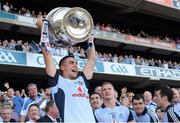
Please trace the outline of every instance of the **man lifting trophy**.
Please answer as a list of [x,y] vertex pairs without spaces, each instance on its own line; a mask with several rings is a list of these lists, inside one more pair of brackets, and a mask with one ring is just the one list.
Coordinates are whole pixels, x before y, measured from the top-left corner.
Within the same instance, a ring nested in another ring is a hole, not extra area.
[[[36,25],[41,29],[41,46],[46,66],[46,71],[48,75],[48,81],[51,88],[51,92],[58,108],[60,117],[62,120],[62,122],[84,122],[95,123],[95,120],[92,109],[89,102],[88,85],[88,81],[92,78],[93,74],[93,70],[95,63],[96,57],[95,53],[95,49],[93,41],[94,39],[92,33],[94,27],[92,18],[90,14],[85,10],[81,8],[77,7],[72,8],[62,7],[58,7],[49,12],[46,18],[42,22],[42,19],[37,19]],[[81,74],[78,74],[78,66],[77,62],[73,56],[65,56],[60,60],[59,65],[60,74],[57,73],[56,67],[53,61],[52,56],[48,51],[48,42],[52,43],[58,47],[67,47],[72,46],[78,43],[86,41],[87,40],[87,44],[88,48],[87,53],[87,61]]]

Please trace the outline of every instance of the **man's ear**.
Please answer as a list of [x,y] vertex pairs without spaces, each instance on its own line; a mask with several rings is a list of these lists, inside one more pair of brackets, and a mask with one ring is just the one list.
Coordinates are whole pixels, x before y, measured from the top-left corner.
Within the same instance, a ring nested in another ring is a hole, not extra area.
[[62,71],[65,69],[64,65],[61,65],[60,68],[61,72]]
[[163,96],[162,99],[164,101],[168,100],[167,96]]

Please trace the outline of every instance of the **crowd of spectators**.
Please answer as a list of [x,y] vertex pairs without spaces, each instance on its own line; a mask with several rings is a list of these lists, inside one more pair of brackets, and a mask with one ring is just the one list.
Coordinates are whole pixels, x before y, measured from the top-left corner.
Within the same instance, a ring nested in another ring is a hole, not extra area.
[[[36,84],[32,83],[27,86],[27,91],[23,90],[25,89],[19,90],[16,88],[12,88],[8,82],[4,82],[4,87],[7,88],[3,91],[0,91],[0,122],[19,122],[23,118],[25,122],[50,122],[49,120],[45,118],[46,115],[50,116],[57,122],[61,121],[58,110],[55,104],[54,103],[50,90],[50,88],[44,88],[46,89],[40,88],[38,91],[38,87]],[[137,122],[137,119],[135,119],[139,116],[144,117],[142,113],[145,109],[140,108],[140,106],[138,109],[138,104],[134,103],[137,102],[134,100],[138,100],[142,98],[142,104],[141,105],[145,106],[146,110],[150,110],[158,119],[161,123],[162,122],[164,113],[164,110],[155,103],[156,102],[155,98],[151,92],[147,90],[143,93],[139,95],[140,94],[135,94],[132,90],[128,92],[128,88],[124,86],[119,90],[110,91],[109,90],[109,95],[113,96],[116,102],[116,106],[120,105],[119,104],[123,106],[128,107],[131,112],[137,113],[137,117],[134,113],[134,118]],[[115,87],[108,82],[106,82],[101,85],[95,87],[94,91],[90,93],[90,98],[89,96],[91,106],[94,112],[95,112],[95,115],[98,119],[98,112],[96,112],[101,106],[105,104],[104,99],[106,96],[104,92],[108,91],[104,89],[104,85],[108,86],[109,88],[109,84],[113,88]],[[176,106],[179,110],[180,93],[180,89],[176,88],[171,88],[171,89],[174,94],[173,98],[172,99],[172,104]],[[145,121],[148,121],[147,117],[146,119],[142,119]],[[110,93],[114,93],[112,95]],[[140,114],[138,115],[138,111]],[[25,93],[28,92],[27,94]],[[138,96],[139,98],[136,97]]]
[[47,13],[46,12],[42,12],[42,11],[37,12],[33,10],[32,11],[27,8],[23,7],[19,8],[14,7],[13,5],[8,2],[6,2],[6,3],[1,5],[2,10],[0,11],[11,13],[23,15],[29,17],[36,17],[34,18],[41,17],[46,17]]
[[[109,53],[102,53],[97,51],[96,53],[97,57],[96,56],[96,61],[110,62],[117,63],[121,63],[135,65],[151,66],[156,67],[166,68],[180,70],[180,63],[175,61],[173,63],[170,59],[169,61],[158,59],[153,59],[155,58],[148,59],[144,57],[138,56],[140,55],[135,56],[131,55],[121,55]],[[36,53],[40,53],[41,51],[41,50],[38,43],[35,43],[35,41],[33,41],[30,43],[27,41],[17,40],[12,39],[8,40],[0,40],[0,49],[12,50],[19,51]],[[52,44],[51,43],[51,48],[50,52],[55,56],[62,56],[73,55],[77,59],[81,58],[82,59],[86,59],[86,50],[79,46],[70,47],[66,48],[56,47]]]
[[154,40],[162,42],[173,43],[180,44],[180,38],[178,37],[174,37],[176,38],[169,36],[167,35],[169,34],[163,35],[157,35],[149,34],[145,32],[142,30],[140,30],[140,31],[136,33],[128,28],[126,29],[122,29],[118,27],[114,27],[110,24],[104,25],[106,24],[103,24],[97,23],[95,27],[96,30],[99,30],[109,32],[113,32],[119,34],[124,34],[136,36],[139,38],[142,38]]
[[[112,24],[103,24],[97,23],[95,27],[96,30],[100,30],[104,31],[117,33],[119,34],[123,34],[132,35],[136,36],[140,38],[155,39],[156,41],[160,41],[164,42],[180,44],[180,38],[178,37],[171,37],[171,36],[167,34],[163,35],[157,35],[149,34],[142,30],[139,31],[139,33],[134,33],[134,31],[132,31],[132,30],[128,28],[124,29],[118,27],[112,26]],[[19,8],[14,7],[13,5],[8,2],[7,2],[1,6],[2,10],[2,11],[12,13],[18,14],[26,16],[38,18],[39,17],[46,17],[47,13],[48,12],[43,12],[41,11],[37,12],[33,10],[31,11],[27,8],[23,7]]]
[[[26,92],[24,89],[20,90],[15,90],[14,88],[10,87],[8,82],[5,82],[4,85],[6,88],[6,90],[4,91],[0,91],[0,110],[1,114],[0,118],[0,122],[19,122],[20,120],[20,118],[27,118],[26,122],[27,121],[31,121],[39,119],[40,117],[45,115],[45,108],[48,101],[50,101],[51,95],[50,89],[48,88],[37,90],[37,85],[32,83],[27,86],[27,93],[28,91],[27,95]],[[35,107],[36,105],[38,109],[39,110],[34,109],[33,108],[31,112],[31,108],[30,104],[34,103],[32,104],[36,103]]]
[[[122,63],[136,65],[154,66],[158,67],[174,69],[180,69],[180,63],[176,62],[169,61],[157,59],[151,58],[153,59],[147,59],[143,57],[139,56],[133,57],[135,56],[129,55],[122,55],[118,56],[117,54],[105,53],[103,53],[97,52],[97,61],[102,61],[118,63]],[[27,41],[18,40],[16,41],[12,39],[10,41],[6,40],[0,41],[0,48],[5,49],[20,51],[29,52],[36,52],[36,53],[40,52],[40,47],[39,49],[35,49],[32,44]],[[51,45],[51,53],[56,56],[65,56],[69,54],[76,56],[78,58],[86,58],[85,51],[84,49],[78,46],[79,47],[63,48],[58,48],[53,45]],[[13,7],[13,5],[6,2],[6,4],[2,5],[3,11],[7,12],[16,13],[27,16],[36,17],[44,17],[46,16],[46,12],[45,11],[43,15],[42,12],[39,12],[36,16],[35,11],[30,12],[29,10],[23,7],[21,9],[17,10],[17,8]],[[106,24],[108,25],[97,23],[95,27],[96,30],[100,30],[104,31],[113,32],[121,34],[122,33],[131,35],[130,31],[129,29],[123,30],[124,29],[120,30],[119,28],[113,28],[111,24]],[[150,36],[146,33],[142,31],[140,31],[140,33],[136,36],[144,38],[156,38],[156,39],[168,42],[172,42],[173,40],[166,35],[164,38],[157,36]],[[176,43],[179,43],[180,41],[177,37]],[[38,46],[39,45],[34,42],[33,44]]]
[[[51,93],[49,88],[43,89],[38,89],[36,84],[32,83],[27,86],[27,93],[23,88],[21,91],[15,88],[10,87],[9,83],[7,82],[3,85],[7,88],[4,92],[0,90],[0,122],[16,122],[23,121],[31,123],[36,122],[50,122],[45,118],[48,116],[52,122],[60,122],[61,118],[59,114],[58,110],[52,98]],[[108,99],[115,101],[116,106],[123,106],[130,111],[128,115],[132,113],[135,121],[143,122],[148,122],[147,119],[143,119],[143,121],[139,121],[138,118],[142,116],[145,111],[151,112],[151,116],[155,116],[160,122],[163,120],[163,116],[165,111],[162,107],[158,107],[156,103],[157,97],[153,97],[152,93],[147,90],[143,94],[143,96],[135,94],[132,89],[129,93],[128,90],[125,86],[120,90],[115,90],[112,84],[107,82],[101,86],[97,86],[94,90],[90,95],[90,103],[96,118],[99,122],[105,115],[99,114],[100,108],[107,106]],[[121,55],[108,53],[104,53],[96,52],[97,56],[97,61],[111,62],[116,63],[121,63],[135,65],[153,66],[180,70],[180,63],[170,61],[162,60],[157,60],[153,58],[149,59],[139,56],[134,57],[133,55]],[[27,52],[40,53],[41,51],[39,44],[34,41],[30,42],[26,41],[10,39],[11,40],[0,40],[0,49],[19,51]],[[55,47],[52,43],[50,52],[55,56],[61,56],[72,55],[78,58],[86,59],[86,50],[78,46],[66,48]],[[33,11],[31,12],[23,7],[21,10],[18,10],[8,3],[3,6],[4,11],[9,12],[15,13],[22,14],[26,16],[30,16],[37,17]],[[113,32],[131,34],[130,32],[121,31],[118,29],[114,28],[109,24],[105,27],[103,23],[102,26],[98,25],[97,24],[96,29]],[[172,92],[174,93],[173,99],[171,100],[173,105],[179,110],[180,95],[180,90],[178,89],[172,88]],[[149,35],[141,31],[138,36],[145,38],[150,38]],[[112,114],[113,123],[120,119],[116,119],[116,114]],[[166,36],[163,40],[171,42],[170,38]],[[127,117],[121,109],[117,111],[121,111],[121,115]],[[142,105],[143,109],[139,108],[138,105]],[[38,15],[43,16],[47,14],[42,15],[41,11]],[[162,98],[168,96],[166,95],[162,95]],[[109,110],[113,109],[112,106]],[[136,103],[139,101],[141,103]]]

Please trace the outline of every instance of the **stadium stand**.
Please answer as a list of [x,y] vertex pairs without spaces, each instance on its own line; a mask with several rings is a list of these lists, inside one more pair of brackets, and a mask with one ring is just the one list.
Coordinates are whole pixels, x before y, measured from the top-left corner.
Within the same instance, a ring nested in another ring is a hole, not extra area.
[[[57,0],[52,3],[47,3],[33,0],[26,3],[16,0],[14,1],[3,1],[0,3],[1,7],[0,14],[0,88],[0,121],[8,122],[16,120],[18,122],[21,118],[19,110],[22,109],[21,112],[26,112],[26,117],[25,121],[32,122],[36,121],[42,117],[51,119],[42,119],[48,121],[60,121],[62,117],[58,117],[57,107],[51,100],[52,98],[47,81],[48,78],[45,72],[45,64],[41,53],[41,49],[39,45],[39,31],[35,24],[35,17],[45,17],[50,10],[58,6],[70,6],[68,7],[80,6],[86,9],[92,14],[95,24],[94,31],[96,50],[96,64],[94,68],[94,73],[93,78],[90,82],[89,92],[93,94],[95,87],[100,85],[104,82],[108,82],[108,88],[110,85],[111,91],[105,90],[101,90],[104,92],[109,92],[111,96],[99,94],[97,99],[93,99],[92,107],[96,107],[100,108],[101,113],[108,113],[106,108],[124,106],[129,108],[123,108],[128,112],[132,111],[132,115],[126,115],[127,121],[132,120],[134,112],[133,110],[134,106],[132,102],[134,95],[147,91],[152,94],[154,98],[151,102],[157,106],[156,113],[160,121],[174,121],[179,122],[180,116],[176,110],[173,113],[172,109],[179,109],[180,77],[180,36],[179,28],[180,26],[180,13],[177,0],[171,0],[172,4],[166,3],[160,3],[156,0],[134,1],[129,0],[125,1],[121,0],[113,2],[109,0],[105,1],[94,0],[90,1],[76,1],[70,0],[70,2],[64,1],[58,2]],[[79,73],[81,73],[87,58],[86,53],[87,51],[86,42],[71,47],[65,48],[57,47],[52,44],[50,52],[53,56],[57,69],[59,60],[64,56],[69,54],[74,55],[78,62]],[[98,121],[101,116],[103,122],[111,121],[113,122],[125,120],[117,117],[116,112],[110,113],[108,118],[102,117],[103,115],[98,115]],[[155,97],[153,92],[157,84],[167,84],[166,88],[170,94],[163,95],[156,90]],[[138,111],[154,116],[154,112],[149,111],[148,106],[141,105],[141,109],[148,109]],[[164,107],[159,100],[164,100],[169,107]],[[167,96],[168,100],[165,100],[158,95]],[[113,100],[113,105],[108,103],[108,99]],[[171,86],[174,96],[171,95],[172,91],[168,90]],[[11,116],[4,117],[7,112]],[[138,122],[144,122],[142,118],[141,121],[134,119]],[[169,111],[174,117],[168,115]],[[163,11],[156,11],[157,8]],[[31,114],[34,109],[34,115]],[[122,92],[125,87],[126,91]],[[165,111],[164,119],[162,118]],[[141,98],[135,101],[143,99]]]

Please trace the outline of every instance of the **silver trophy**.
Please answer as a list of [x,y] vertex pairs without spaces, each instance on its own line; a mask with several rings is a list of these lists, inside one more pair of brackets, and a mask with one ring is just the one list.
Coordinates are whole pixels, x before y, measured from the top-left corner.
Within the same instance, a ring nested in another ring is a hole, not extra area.
[[91,33],[92,33],[94,27],[93,20],[91,16],[85,9],[78,7],[71,8],[65,7],[59,7],[50,11],[47,16],[46,19],[49,23],[49,35],[50,43],[53,43],[55,46],[60,47],[65,47],[72,46],[78,43],[86,41]]

